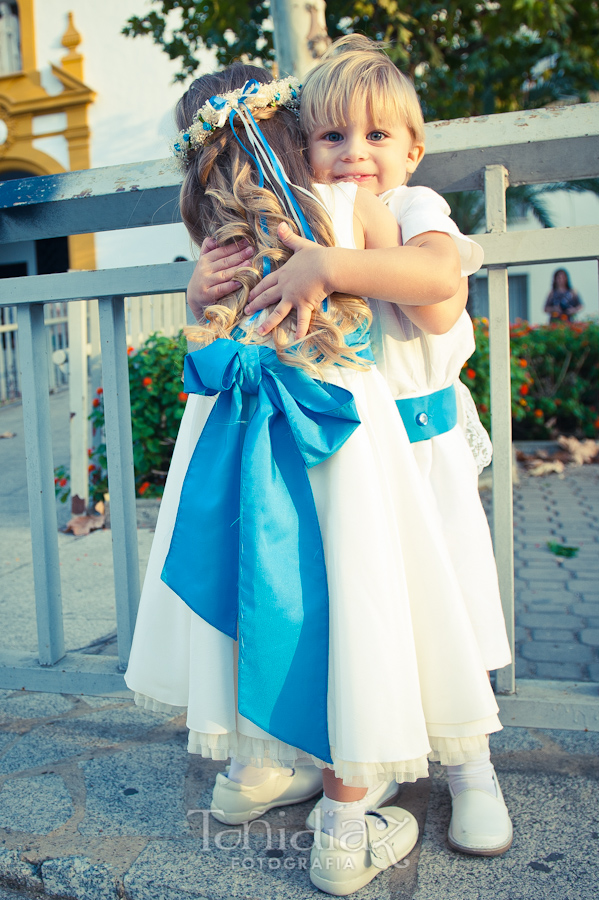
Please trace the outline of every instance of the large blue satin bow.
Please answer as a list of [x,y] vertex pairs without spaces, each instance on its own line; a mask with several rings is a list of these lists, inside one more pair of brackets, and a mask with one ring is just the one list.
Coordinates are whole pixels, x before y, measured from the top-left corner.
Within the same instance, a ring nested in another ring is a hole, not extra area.
[[351,393],[337,386],[316,381],[300,369],[283,365],[269,348],[220,339],[185,358],[185,392],[219,396],[199,438],[184,481],[174,531],[162,578],[192,610],[220,631],[239,640],[238,681],[238,711],[272,736],[331,764],[327,719],[329,617],[327,580],[321,535],[307,469],[327,459],[343,445],[360,422]]

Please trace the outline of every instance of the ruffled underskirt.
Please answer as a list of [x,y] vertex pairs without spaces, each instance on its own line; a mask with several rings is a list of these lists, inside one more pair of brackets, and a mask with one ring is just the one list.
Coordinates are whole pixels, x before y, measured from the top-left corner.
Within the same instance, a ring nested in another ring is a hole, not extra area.
[[[189,730],[188,752],[213,760],[223,761],[233,757],[239,764],[260,767],[295,767],[314,764],[320,768],[333,768],[336,776],[349,786],[371,788],[383,781],[394,779],[398,783],[413,782],[428,775],[428,761],[437,761],[444,765],[458,765],[477,758],[488,748],[488,735],[484,734],[456,737],[443,737],[429,734],[430,753],[417,759],[387,762],[356,762],[338,759],[333,748],[331,750],[334,763],[332,767],[320,760],[274,738],[266,739],[247,736],[237,731],[219,734],[210,734]],[[134,698],[136,705],[146,710],[175,714],[184,714],[187,708],[164,703],[136,691]]]

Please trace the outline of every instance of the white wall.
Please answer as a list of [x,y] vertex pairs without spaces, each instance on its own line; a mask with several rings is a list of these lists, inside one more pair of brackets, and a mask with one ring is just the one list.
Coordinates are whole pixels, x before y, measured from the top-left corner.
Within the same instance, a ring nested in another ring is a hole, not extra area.
[[[84,55],[84,82],[97,93],[97,100],[88,108],[91,130],[91,167],[99,167],[169,156],[168,142],[175,130],[172,109],[186,86],[171,83],[178,66],[148,37],[128,38],[119,33],[130,15],[143,15],[152,7],[148,0],[35,0],[35,14],[37,65],[41,72],[43,85],[54,94],[60,87],[50,73],[50,63],[58,64],[67,51],[60,43],[66,29],[69,11],[73,12],[75,26],[83,40],[77,49]],[[177,255],[191,257],[190,243],[183,224],[170,225],[96,234],[97,264],[100,268],[169,262]],[[212,71],[214,58],[207,53],[203,72]]]
[[[510,267],[510,274],[527,274],[529,294],[529,318],[533,324],[546,323],[548,318],[543,309],[546,298],[551,288],[552,278],[555,269],[564,268],[569,272],[572,285],[578,292],[584,304],[583,310],[578,314],[577,320],[599,316],[599,272],[597,260],[568,263],[563,263],[558,260],[554,263],[525,267]],[[553,195],[547,195],[547,205],[556,226],[567,227],[599,224],[599,197],[590,193],[578,194],[560,192]],[[509,231],[540,227],[532,218],[509,226]]]

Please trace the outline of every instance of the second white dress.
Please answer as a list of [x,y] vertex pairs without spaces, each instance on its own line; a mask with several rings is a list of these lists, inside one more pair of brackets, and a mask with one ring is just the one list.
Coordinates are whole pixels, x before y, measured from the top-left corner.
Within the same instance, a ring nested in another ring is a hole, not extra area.
[[[362,423],[337,453],[309,471],[324,547],[330,603],[328,727],[335,772],[349,784],[371,786],[389,777],[408,782],[427,774],[427,757],[457,764],[480,754],[486,743],[485,735],[501,728],[476,634],[427,485],[423,479],[389,389],[376,367],[363,372],[331,366],[324,379],[351,391]],[[160,579],[176,516],[181,488],[189,462],[214,400],[190,394],[173,455],[143,589],[126,682],[140,705],[153,709],[187,709],[190,751],[219,760],[234,756],[241,764],[287,766],[320,761],[274,738],[238,714],[236,700],[237,643],[200,619]],[[338,186],[322,192],[335,225],[353,218],[353,193]],[[190,536],[190,547],[200,579],[204,568],[210,565],[209,536]],[[206,490],[210,490],[210,472],[206,472]]]

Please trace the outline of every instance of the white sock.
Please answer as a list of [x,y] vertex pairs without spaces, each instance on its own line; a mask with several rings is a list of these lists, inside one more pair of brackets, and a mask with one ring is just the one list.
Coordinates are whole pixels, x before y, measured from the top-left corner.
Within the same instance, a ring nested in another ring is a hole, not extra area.
[[346,803],[333,800],[325,796],[322,799],[319,809],[321,819],[320,830],[338,840],[342,840],[345,847],[349,848],[361,845],[366,837],[366,823],[364,818],[367,807],[366,798],[357,801]]
[[458,765],[446,767],[450,784],[453,792],[456,795],[467,789],[475,789],[484,791],[496,797],[497,793],[493,777],[494,773],[494,767],[490,760],[490,752],[488,748],[477,759]]
[[232,758],[230,768],[227,777],[232,781],[247,787],[253,787],[258,786],[266,782],[274,773],[291,776],[295,770],[288,768],[258,767],[247,765],[242,765]]

